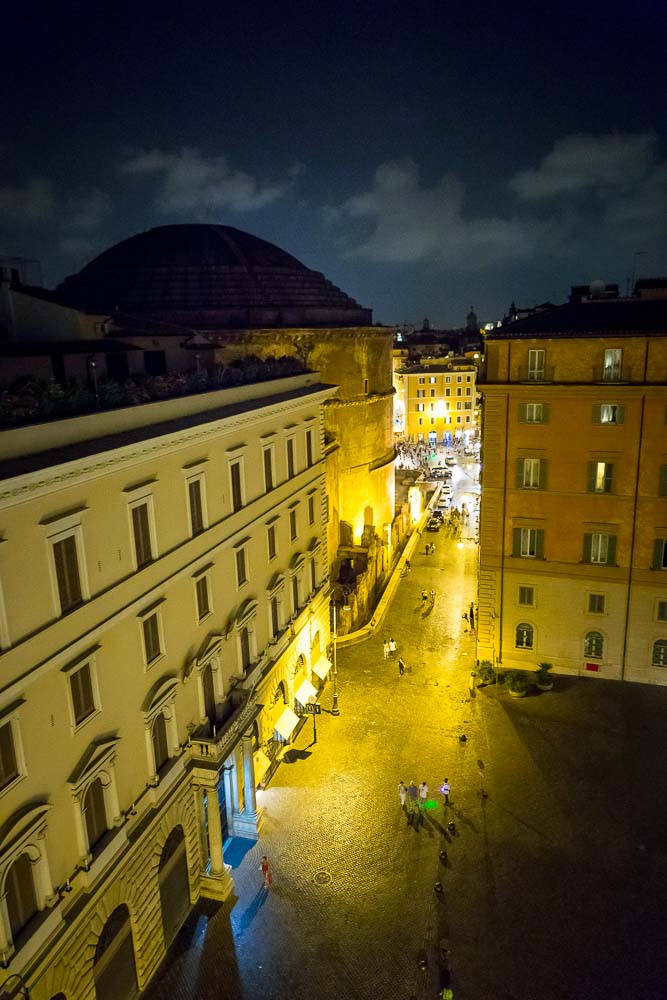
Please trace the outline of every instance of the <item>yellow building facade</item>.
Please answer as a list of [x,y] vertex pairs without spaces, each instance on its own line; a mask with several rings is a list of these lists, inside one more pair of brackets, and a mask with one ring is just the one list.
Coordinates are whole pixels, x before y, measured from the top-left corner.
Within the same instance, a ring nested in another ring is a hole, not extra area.
[[468,365],[435,359],[430,362],[425,358],[419,365],[408,364],[395,368],[394,377],[396,391],[394,424],[396,432],[415,442],[451,443],[454,439],[464,437],[466,432],[474,432],[477,428],[476,385],[476,367],[472,364]]
[[573,302],[498,329],[486,338],[486,374],[483,380],[482,486],[477,657],[508,668],[535,669],[539,661],[551,662],[555,671],[660,684],[667,684],[667,303],[638,300]]
[[276,765],[299,720],[300,708],[317,695],[328,673],[330,587],[328,573],[323,406],[335,390],[312,373],[2,432],[0,472],[0,966],[0,990],[20,975],[34,1000],[125,1000],[146,986],[189,908],[201,896],[224,900],[234,888],[223,850],[227,836],[257,837],[262,814],[255,789]]

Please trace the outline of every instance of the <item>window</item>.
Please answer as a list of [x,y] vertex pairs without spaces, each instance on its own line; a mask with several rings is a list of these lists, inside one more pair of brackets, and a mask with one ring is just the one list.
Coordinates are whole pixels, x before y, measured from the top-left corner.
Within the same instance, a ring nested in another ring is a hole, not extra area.
[[531,349],[528,353],[528,379],[532,381],[540,381],[544,379],[545,371],[545,349]]
[[418,389],[416,395],[418,399],[426,397],[425,396],[425,390],[421,389]]
[[613,463],[601,462],[588,462],[588,482],[587,484],[588,492],[603,493],[610,493],[612,489],[613,475]]
[[187,486],[191,533],[193,537],[203,532],[206,526],[206,521],[204,508],[203,489],[203,475],[188,481]]
[[230,478],[231,490],[232,510],[235,512],[241,509],[243,504],[242,460],[238,460],[230,463]]
[[277,595],[274,595],[270,600],[271,626],[272,635],[275,637],[280,633],[280,624],[279,599]]
[[541,423],[546,423],[548,418],[548,408],[547,404],[540,402],[528,402],[530,403],[520,404],[519,409],[519,418],[521,422],[540,424]]
[[603,381],[619,381],[621,378],[622,364],[622,349],[605,349],[604,354]]
[[288,479],[292,479],[295,474],[295,444],[293,438],[288,438],[286,442],[287,473]]
[[436,396],[436,390],[432,389],[430,391],[430,397],[432,398]]
[[270,560],[275,558],[277,553],[276,540],[276,528],[274,524],[270,524],[267,529],[267,539],[268,557]]
[[131,506],[131,515],[134,545],[136,568],[140,569],[154,559],[150,525],[149,499],[145,499]]
[[601,633],[595,631],[591,631],[586,634],[584,642],[584,657],[602,658],[604,646],[604,639]]
[[161,771],[169,759],[168,743],[166,722],[164,714],[161,711],[155,718],[151,730],[151,735],[154,759],[155,771],[156,776]]
[[656,619],[659,621],[667,621],[667,600],[658,600],[656,610]]
[[273,446],[268,446],[263,451],[264,482],[265,488],[265,492],[270,492],[274,487],[275,478],[274,475],[274,451]]
[[457,383],[461,383],[462,382],[462,378],[461,376],[457,376],[457,380],[456,378]]
[[585,533],[584,538],[584,562],[595,564],[604,564],[615,565],[616,536],[605,533],[593,532],[595,533]]
[[433,425],[436,423],[436,418],[432,417],[430,419],[430,424]]
[[598,593],[589,593],[588,598],[588,612],[592,614],[605,614],[605,595]]
[[436,382],[437,381],[435,376],[430,376],[429,379],[429,383],[431,384],[435,384]]
[[5,880],[5,886],[6,902],[11,938],[15,939],[37,913],[38,907],[32,871],[32,866],[30,855],[24,851],[13,863],[8,870]]
[[667,639],[660,639],[654,642],[652,650],[652,666],[667,667]]
[[602,404],[594,406],[593,417],[594,422],[605,424],[622,424],[624,421],[624,407],[616,404]]
[[149,666],[161,657],[164,651],[164,642],[162,634],[162,621],[159,609],[150,608],[138,616],[141,622],[141,631],[144,642],[144,655],[146,666]]
[[[309,467],[313,465],[313,432],[311,429],[307,429],[305,434],[306,448],[306,458],[307,466]],[[369,381],[365,380],[365,392],[367,392],[368,382]]]
[[292,597],[293,613],[296,615],[299,609],[300,604],[299,591],[299,583],[298,576],[295,575],[292,579]]
[[461,387],[457,387],[456,394],[458,396],[462,396],[462,391]]
[[60,607],[63,614],[83,604],[83,595],[79,570],[79,563],[76,538],[74,534],[53,542],[52,546]]
[[462,408],[462,403],[463,402],[459,401],[457,403],[457,410],[461,410]]
[[445,376],[445,382],[446,384],[450,384],[451,382],[451,376]]
[[445,390],[445,396],[448,397],[451,395],[451,390],[448,386]]
[[93,850],[107,831],[108,827],[103,786],[100,778],[96,778],[88,787],[83,803],[83,812],[89,852]]
[[2,584],[0,579],[0,651],[10,647],[10,638],[7,617],[5,607]]
[[519,649],[533,649],[534,635],[533,627],[527,623],[522,623],[517,626],[515,636],[515,646]]
[[420,403],[416,404],[416,411],[419,412],[424,412],[425,408],[425,404],[423,403]]
[[513,555],[523,558],[543,558],[544,540],[544,533],[543,529],[531,528],[515,528],[513,531]]
[[473,409],[472,408],[472,402],[470,401],[465,401],[464,405],[464,409],[469,410]]
[[73,720],[75,726],[79,726],[83,721],[96,712],[97,708],[93,684],[93,678],[90,663],[86,663],[69,674],[69,681]]
[[294,506],[289,512],[289,524],[290,538],[293,542],[297,537],[297,510]]
[[247,582],[247,574],[246,555],[245,548],[238,548],[235,553],[237,587],[240,587]]
[[10,719],[0,723],[0,791],[12,784],[20,774],[20,770],[15,737],[15,722]]
[[311,527],[315,522],[315,496],[311,494],[308,498],[308,523]]
[[466,389],[466,396],[471,396],[471,389],[472,388],[468,387]]
[[530,586],[519,586],[518,593],[518,604],[525,606],[534,606],[534,587]]
[[[423,424],[423,419],[421,416],[418,421],[419,426],[422,426]],[[423,434],[420,439],[421,441],[423,438]]]
[[420,385],[425,383],[425,378],[423,377],[419,377],[418,380],[418,384],[420,384]]
[[315,558],[310,559],[310,561],[311,592],[314,593],[317,588],[317,563]]
[[667,539],[660,538],[662,539],[655,539],[654,544],[653,563],[651,568],[663,570],[667,569]]
[[195,587],[197,610],[197,618],[199,622],[203,621],[211,612],[209,594],[209,576],[205,574],[196,579],[195,583]]
[[660,466],[659,474],[658,491],[658,496],[667,496],[667,463]]
[[546,484],[546,460],[538,458],[519,458],[517,468],[517,484],[520,488],[529,489],[534,489],[545,488]]
[[248,670],[252,663],[251,656],[250,636],[248,626],[243,626],[240,631],[239,636],[240,647],[241,665],[244,672]]

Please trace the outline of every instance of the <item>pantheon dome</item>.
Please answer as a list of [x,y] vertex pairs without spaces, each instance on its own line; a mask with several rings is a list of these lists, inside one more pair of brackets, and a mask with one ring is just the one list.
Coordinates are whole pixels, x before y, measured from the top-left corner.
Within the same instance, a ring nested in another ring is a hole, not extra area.
[[131,237],[103,252],[76,274],[67,277],[56,291],[61,303],[92,313],[117,314],[145,322],[152,320],[182,324],[201,330],[274,328],[371,326],[373,311],[364,308],[329,281],[322,273],[310,269],[286,251],[256,236],[228,226],[205,224],[182,224],[157,227]]

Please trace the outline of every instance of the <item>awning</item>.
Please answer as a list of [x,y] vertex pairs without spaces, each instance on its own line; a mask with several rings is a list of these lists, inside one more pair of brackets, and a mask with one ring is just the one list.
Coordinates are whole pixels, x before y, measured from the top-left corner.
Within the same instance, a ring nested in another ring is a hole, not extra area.
[[299,723],[299,717],[287,706],[283,711],[279,718],[274,724],[274,728],[285,740],[289,739],[290,735]]
[[319,660],[313,666],[313,671],[320,679],[324,680],[328,674],[332,665],[326,656],[321,656]]
[[315,698],[317,693],[316,689],[308,680],[304,680],[298,689],[295,694],[295,699],[302,705],[307,705],[311,698]]

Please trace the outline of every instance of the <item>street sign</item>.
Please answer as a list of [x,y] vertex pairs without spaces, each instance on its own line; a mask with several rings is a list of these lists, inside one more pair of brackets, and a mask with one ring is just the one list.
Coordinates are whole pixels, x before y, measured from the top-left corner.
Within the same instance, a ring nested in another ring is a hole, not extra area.
[[304,714],[309,715],[316,715],[321,714],[321,705],[314,703],[310,703],[303,706]]

